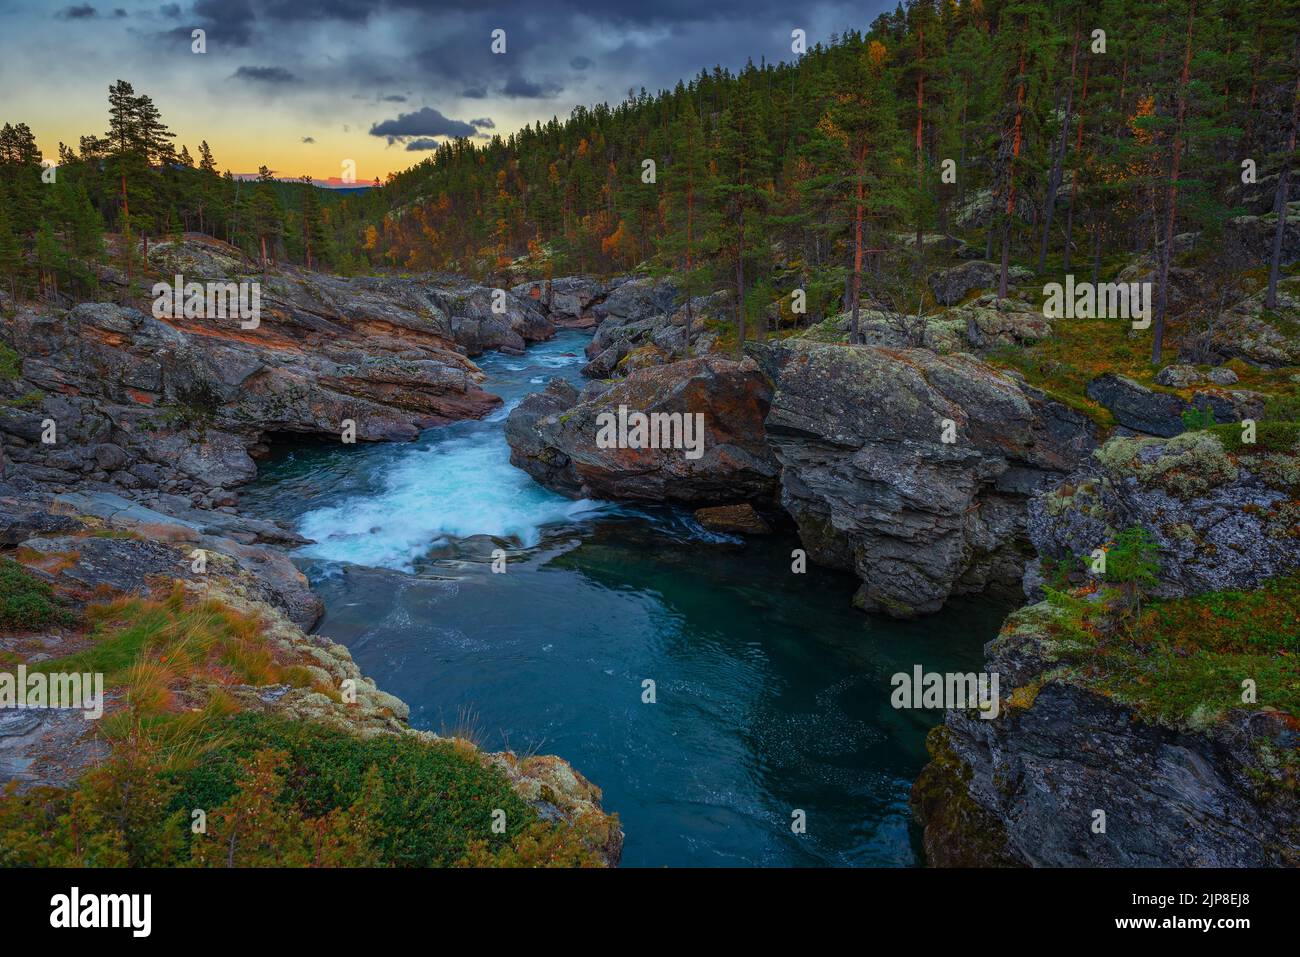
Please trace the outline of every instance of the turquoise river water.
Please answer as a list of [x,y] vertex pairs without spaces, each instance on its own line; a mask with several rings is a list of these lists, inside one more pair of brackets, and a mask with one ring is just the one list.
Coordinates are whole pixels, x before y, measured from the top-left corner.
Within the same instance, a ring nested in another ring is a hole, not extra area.
[[[543,489],[510,464],[502,427],[508,410],[555,375],[579,382],[584,334],[566,332],[518,357],[492,353],[478,360],[505,406],[486,419],[429,430],[415,443],[396,445],[297,445],[279,450],[244,494],[245,509],[289,521],[313,543],[296,556],[328,608],[318,630],[347,645],[364,672],[412,706],[411,724],[437,731],[473,728],[485,748],[560,754],[604,790],[604,808],[619,813],[626,835],[623,866],[917,865],[923,863],[907,794],[925,759],[923,737],[941,713],[892,709],[890,676],[920,663],[927,671],[979,670],[982,644],[995,634],[1005,609],[991,603],[961,602],[923,621],[902,623],[864,615],[849,605],[856,579],[812,566],[801,576],[791,573],[792,534],[746,541],[706,532],[684,511],[569,500]],[[493,574],[491,552],[506,549],[509,570]],[[792,833],[793,810],[806,812],[807,833]],[[646,678],[656,682],[656,703],[641,702]]]

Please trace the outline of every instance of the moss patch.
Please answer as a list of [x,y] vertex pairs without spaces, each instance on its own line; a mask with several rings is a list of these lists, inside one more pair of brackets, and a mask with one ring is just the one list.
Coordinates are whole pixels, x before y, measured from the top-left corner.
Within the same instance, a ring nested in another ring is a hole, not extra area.
[[939,725],[927,734],[926,745],[931,759],[914,783],[911,796],[912,806],[925,831],[925,845],[928,861],[932,866],[959,867],[1010,867],[1023,865],[1009,852],[1005,829],[996,816],[972,799],[969,792],[970,770],[951,748],[946,727]]
[[[1254,592],[1227,591],[1152,603],[1137,622],[1122,631],[1114,631],[1099,617],[1105,613],[1099,604],[1067,599],[1057,603],[1058,614],[1034,619],[1062,665],[1059,677],[1123,703],[1149,719],[1174,726],[1200,726],[1217,720],[1229,710],[1270,708],[1300,717],[1300,574],[1275,578]],[[1243,681],[1254,682],[1256,701],[1243,701]]]

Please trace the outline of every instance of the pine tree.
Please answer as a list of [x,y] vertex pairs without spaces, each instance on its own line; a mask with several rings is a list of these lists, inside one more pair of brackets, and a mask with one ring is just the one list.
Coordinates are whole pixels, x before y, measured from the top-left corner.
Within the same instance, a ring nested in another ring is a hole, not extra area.
[[901,156],[897,148],[897,108],[892,89],[893,77],[887,66],[888,52],[883,43],[873,40],[846,62],[843,91],[833,95],[817,128],[818,137],[825,145],[821,160],[827,171],[817,183],[846,213],[838,220],[851,222],[850,246],[853,252],[849,301],[851,343],[858,343],[862,279],[868,220],[887,212],[901,213],[903,205],[902,194],[892,173],[900,167]]
[[2,196],[0,196],[0,275],[5,279],[11,298],[16,303],[19,291],[19,283],[24,271],[24,263],[21,244],[10,225],[9,217]]
[[719,226],[720,243],[729,248],[734,266],[736,296],[737,354],[742,356],[746,337],[746,314],[749,308],[746,297],[745,256],[761,236],[760,214],[767,202],[765,186],[770,158],[770,148],[761,126],[754,85],[756,71],[751,63],[733,92],[731,102],[721,117],[721,132],[715,157],[718,174],[713,186],[714,198],[723,225]]

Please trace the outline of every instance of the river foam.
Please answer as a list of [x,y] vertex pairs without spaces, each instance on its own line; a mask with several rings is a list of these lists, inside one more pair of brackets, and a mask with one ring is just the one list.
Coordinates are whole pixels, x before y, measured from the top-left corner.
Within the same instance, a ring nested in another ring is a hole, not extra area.
[[498,364],[516,374],[504,406],[480,421],[460,423],[428,432],[413,446],[403,449],[382,474],[380,488],[302,514],[298,531],[316,542],[300,551],[307,557],[408,571],[431,549],[474,536],[489,536],[527,549],[539,544],[545,527],[571,523],[616,510],[615,505],[587,500],[570,500],[545,489],[509,463],[509,448],[503,433],[505,419],[522,398],[530,377],[517,375],[524,371],[553,373],[572,369],[581,359],[571,351],[558,354],[548,352],[558,346],[550,343],[531,349],[527,361],[496,356],[484,357],[485,371]]

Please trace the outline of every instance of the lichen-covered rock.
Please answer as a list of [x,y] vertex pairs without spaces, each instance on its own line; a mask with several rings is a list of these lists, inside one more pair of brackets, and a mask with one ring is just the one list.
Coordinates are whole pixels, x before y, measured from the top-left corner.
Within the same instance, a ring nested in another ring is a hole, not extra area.
[[[1095,452],[1093,462],[1029,503],[1029,534],[1040,556],[1054,560],[1091,555],[1094,549],[1104,547],[1123,529],[1141,525],[1150,532],[1161,553],[1160,596],[1180,596],[1230,588],[1254,588],[1264,581],[1300,565],[1300,432],[1294,425],[1263,425],[1255,446],[1240,443],[1241,427],[1233,426],[1188,432],[1170,439],[1114,437]],[[1037,593],[1037,566],[1031,566],[1025,589],[1032,596]]]
[[905,618],[937,610],[950,595],[1018,583],[1028,549],[1024,523],[1026,499],[1032,492],[1063,477],[1095,446],[1094,431],[1087,419],[967,355],[938,356],[929,351],[837,346],[797,340],[773,348],[776,387],[765,429],[781,466],[781,502],[799,526],[800,536],[811,560],[856,572],[863,582],[855,601],[862,608]]
[[[1029,345],[1051,336],[1052,323],[1037,309],[1022,299],[1010,298],[1000,299],[990,292],[956,308],[920,316],[901,316],[876,309],[862,308],[859,314],[859,337],[862,344],[898,349],[920,346],[940,354],[960,352],[984,353],[1000,347]],[[849,343],[850,318],[847,313],[829,318],[802,331],[797,337],[811,341]]]
[[1009,346],[1027,346],[1052,336],[1052,324],[1039,309],[1022,300],[1010,298],[1000,299],[994,294],[988,294],[946,313],[943,319],[955,324],[965,341],[961,350],[973,349],[981,353],[991,349]]
[[1300,321],[1300,275],[1281,278],[1278,285],[1276,311],[1264,308],[1265,290],[1260,290],[1221,313],[1207,331],[1206,345],[1222,360],[1238,358],[1254,365],[1269,368],[1300,364],[1300,337],[1294,333]]
[[1157,384],[1172,388],[1183,389],[1204,381],[1204,377],[1194,366],[1181,364],[1171,364],[1160,369],[1157,373],[1154,380]]
[[[929,284],[937,302],[944,306],[956,305],[971,292],[980,289],[989,289],[997,285],[1000,277],[1000,265],[980,260],[971,260],[931,274]],[[1033,278],[1033,271],[1021,266],[1009,267],[1009,280],[1014,283],[1026,282]]]

